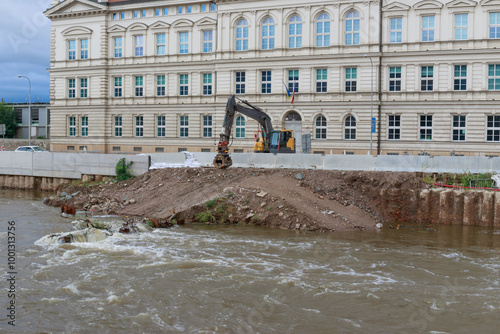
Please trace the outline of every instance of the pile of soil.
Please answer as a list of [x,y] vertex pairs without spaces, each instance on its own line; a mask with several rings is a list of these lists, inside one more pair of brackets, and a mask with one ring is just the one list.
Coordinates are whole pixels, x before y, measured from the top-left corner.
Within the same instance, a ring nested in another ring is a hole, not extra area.
[[397,189],[397,197],[404,198],[406,193],[426,186],[415,173],[303,170],[236,168],[221,170],[210,168],[168,168],[150,171],[140,176],[120,182],[104,184],[75,184],[68,186],[57,195],[46,199],[46,204],[56,206],[66,205],[87,211],[90,215],[113,214],[125,216],[146,217],[150,219],[181,224],[193,222],[212,224],[222,224],[245,223],[283,228],[316,231],[337,231],[374,229],[377,223],[394,219],[393,212],[387,212],[387,199],[381,198],[380,193],[391,194],[392,190]]

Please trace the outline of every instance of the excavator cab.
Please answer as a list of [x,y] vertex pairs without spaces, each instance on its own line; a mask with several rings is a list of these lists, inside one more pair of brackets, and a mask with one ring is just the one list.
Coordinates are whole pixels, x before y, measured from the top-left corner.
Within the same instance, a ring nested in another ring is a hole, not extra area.
[[295,153],[295,141],[294,134],[292,130],[276,130],[272,132],[271,136],[270,153]]

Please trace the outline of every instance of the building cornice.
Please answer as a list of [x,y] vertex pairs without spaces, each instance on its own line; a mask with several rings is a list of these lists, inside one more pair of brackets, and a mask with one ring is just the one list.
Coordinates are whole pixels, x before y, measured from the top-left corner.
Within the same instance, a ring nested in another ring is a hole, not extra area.
[[[66,0],[50,8],[43,13],[51,20],[65,18],[85,16],[93,16],[106,14],[108,11],[108,7],[102,4],[87,0]],[[78,9],[73,11],[71,9],[72,7]]]

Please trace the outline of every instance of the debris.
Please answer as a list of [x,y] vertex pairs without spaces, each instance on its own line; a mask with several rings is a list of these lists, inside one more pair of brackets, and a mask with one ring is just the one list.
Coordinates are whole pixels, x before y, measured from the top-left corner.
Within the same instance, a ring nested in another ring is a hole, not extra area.
[[303,180],[303,174],[301,173],[299,173],[295,175],[295,178],[298,180]]
[[260,191],[262,192],[260,192],[256,194],[257,196],[262,198],[266,196],[268,193],[266,192]]

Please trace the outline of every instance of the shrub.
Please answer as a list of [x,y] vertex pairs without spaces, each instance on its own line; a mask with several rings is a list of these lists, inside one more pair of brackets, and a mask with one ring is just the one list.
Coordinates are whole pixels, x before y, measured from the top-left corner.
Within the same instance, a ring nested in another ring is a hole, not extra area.
[[204,223],[215,223],[216,219],[215,218],[211,213],[207,211],[208,212],[202,212],[198,213],[195,215],[195,219],[197,222]]
[[211,208],[214,207],[217,202],[217,199],[212,199],[208,201],[205,204],[208,210],[209,209]]
[[117,163],[116,166],[116,170],[117,180],[120,181],[126,180],[133,177],[130,168],[132,166],[133,162],[126,163],[125,158],[121,158]]

